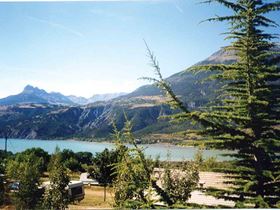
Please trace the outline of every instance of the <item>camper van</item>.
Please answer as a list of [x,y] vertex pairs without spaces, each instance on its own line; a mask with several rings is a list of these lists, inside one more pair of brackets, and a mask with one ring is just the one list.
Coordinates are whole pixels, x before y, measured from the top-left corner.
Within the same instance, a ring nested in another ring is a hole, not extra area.
[[[67,187],[66,188],[68,191],[68,195],[70,200],[74,202],[75,201],[80,201],[84,199],[84,194],[85,196],[83,182],[79,181],[70,181]],[[42,188],[48,188],[48,187],[50,184],[49,180],[48,182],[43,182]]]
[[68,192],[69,198],[73,201],[80,201],[84,199],[84,194],[85,196],[83,182],[79,181],[70,181],[70,184],[69,182],[67,189],[68,187]]

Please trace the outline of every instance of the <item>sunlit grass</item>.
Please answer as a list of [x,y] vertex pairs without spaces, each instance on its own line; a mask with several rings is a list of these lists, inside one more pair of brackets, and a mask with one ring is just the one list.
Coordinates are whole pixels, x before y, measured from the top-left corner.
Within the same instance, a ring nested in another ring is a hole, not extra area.
[[113,197],[112,188],[107,188],[107,194],[105,203],[104,201],[104,192],[103,187],[97,186],[93,186],[91,187],[85,187],[85,198],[80,202],[73,205],[69,205],[70,209],[82,209],[87,207],[98,208],[112,208],[113,206],[113,201],[114,203]]

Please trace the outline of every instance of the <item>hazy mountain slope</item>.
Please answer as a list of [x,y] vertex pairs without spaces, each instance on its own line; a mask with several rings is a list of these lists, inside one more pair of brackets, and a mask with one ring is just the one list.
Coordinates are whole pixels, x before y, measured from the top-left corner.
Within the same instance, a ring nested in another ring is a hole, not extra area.
[[126,93],[120,92],[122,93],[115,93],[99,94],[93,95],[92,97],[88,99],[88,103],[93,103],[99,101],[108,101],[115,98],[128,94]]
[[27,103],[34,103],[47,104],[48,102],[47,100],[35,95],[22,93],[21,94],[9,96],[5,98],[1,99],[0,100],[0,105],[11,105]]
[[84,97],[74,96],[76,95],[69,95],[71,96],[67,96],[73,103],[77,104],[84,105],[88,103],[88,99]]
[[100,101],[108,101],[110,100],[126,94],[127,93],[109,93],[105,94],[98,94],[91,96],[93,97],[88,98],[75,96],[73,95],[67,96],[70,100],[76,104],[83,105],[84,105],[97,102]]

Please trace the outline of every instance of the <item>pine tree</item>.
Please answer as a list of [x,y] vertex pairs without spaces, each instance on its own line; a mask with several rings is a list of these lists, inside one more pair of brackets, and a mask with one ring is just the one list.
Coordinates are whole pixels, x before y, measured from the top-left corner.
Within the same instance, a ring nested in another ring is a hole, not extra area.
[[237,206],[275,207],[279,201],[280,189],[280,165],[279,154],[280,142],[279,119],[280,115],[279,110],[280,92],[279,79],[279,53],[275,52],[276,44],[271,41],[275,36],[265,32],[264,28],[278,25],[264,15],[270,12],[280,10],[280,1],[273,1],[266,3],[261,0],[210,0],[205,3],[216,2],[230,9],[233,13],[228,16],[208,19],[208,21],[227,21],[230,26],[227,38],[232,40],[231,45],[223,49],[237,55],[237,62],[229,65],[213,65],[197,66],[189,70],[197,73],[210,71],[209,80],[214,80],[223,84],[218,97],[214,105],[206,106],[195,111],[190,111],[172,90],[170,86],[161,75],[159,65],[151,51],[148,49],[152,64],[159,79],[148,78],[156,83],[166,94],[170,99],[171,105],[182,110],[184,112],[172,116],[172,119],[191,120],[202,125],[204,129],[197,131],[189,131],[204,136],[208,143],[215,148],[236,151],[230,155],[235,158],[232,170],[219,169],[231,179],[232,187],[226,190],[216,189],[210,190],[214,195],[220,198],[236,201]]
[[66,189],[70,181],[70,179],[66,172],[67,170],[64,166],[62,162],[62,158],[59,149],[56,149],[56,153],[52,155],[50,162],[49,173],[50,183],[51,184],[46,187],[45,192],[43,198],[43,204],[45,208],[50,209],[66,209],[70,201],[68,197],[68,190]]

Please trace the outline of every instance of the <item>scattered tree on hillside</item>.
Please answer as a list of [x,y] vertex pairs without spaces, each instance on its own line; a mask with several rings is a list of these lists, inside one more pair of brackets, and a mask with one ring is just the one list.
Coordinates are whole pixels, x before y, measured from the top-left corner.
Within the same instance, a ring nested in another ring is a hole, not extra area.
[[233,40],[230,46],[223,50],[235,52],[238,58],[236,63],[225,65],[213,65],[197,66],[189,70],[199,73],[207,71],[212,72],[208,79],[223,83],[215,105],[210,105],[191,112],[187,107],[172,90],[170,85],[164,80],[160,72],[159,65],[151,51],[148,49],[149,54],[158,79],[146,78],[156,83],[166,94],[170,98],[170,102],[173,107],[181,109],[182,113],[170,117],[175,120],[190,120],[204,126],[203,130],[190,131],[205,137],[214,148],[232,150],[237,152],[230,155],[235,158],[233,169],[222,170],[231,180],[232,187],[228,189],[212,189],[212,193],[220,198],[236,201],[238,206],[249,206],[253,204],[256,207],[275,207],[279,201],[280,168],[279,151],[280,147],[279,140],[279,119],[280,115],[279,110],[280,93],[279,72],[279,53],[274,51],[276,45],[271,40],[275,37],[262,29],[271,26],[278,26],[275,22],[264,16],[271,11],[278,11],[280,7],[280,1],[272,1],[265,3],[261,0],[239,0],[235,1],[225,0],[207,0],[208,3],[216,2],[230,9],[233,13],[228,16],[212,18],[208,21],[227,21],[230,26],[227,38]]

